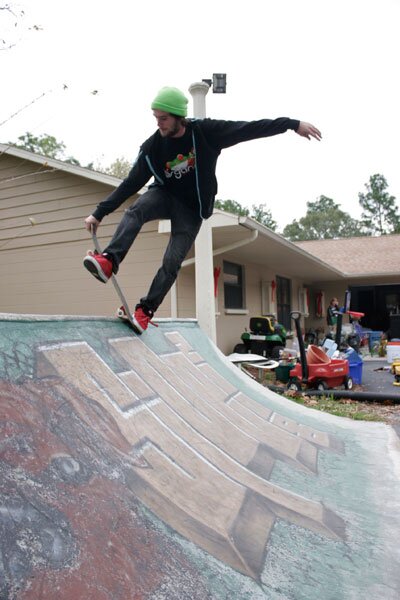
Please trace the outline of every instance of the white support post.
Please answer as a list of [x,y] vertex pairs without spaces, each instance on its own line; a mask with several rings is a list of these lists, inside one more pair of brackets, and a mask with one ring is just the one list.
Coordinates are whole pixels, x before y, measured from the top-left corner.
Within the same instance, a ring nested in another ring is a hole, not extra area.
[[[201,228],[195,242],[195,275],[196,297],[196,315],[199,325],[212,341],[216,344],[216,324],[214,290],[213,258],[212,235],[212,230],[210,219],[203,221]],[[197,82],[188,87],[193,99],[193,116],[197,118],[204,118],[206,115],[205,98],[209,90],[209,85],[204,82]]]

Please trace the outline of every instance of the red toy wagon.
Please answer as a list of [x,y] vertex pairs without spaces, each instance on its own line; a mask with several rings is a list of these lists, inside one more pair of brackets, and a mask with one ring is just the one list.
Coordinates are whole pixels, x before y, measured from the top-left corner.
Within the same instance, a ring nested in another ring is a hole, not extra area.
[[301,313],[292,311],[291,316],[295,322],[297,335],[299,343],[300,356],[300,360],[289,373],[288,389],[300,391],[304,386],[308,388],[314,388],[321,391],[341,386],[343,385],[346,389],[352,389],[353,385],[353,381],[349,374],[349,363],[347,359],[332,359],[318,346],[310,345],[306,353],[300,327],[300,319]]

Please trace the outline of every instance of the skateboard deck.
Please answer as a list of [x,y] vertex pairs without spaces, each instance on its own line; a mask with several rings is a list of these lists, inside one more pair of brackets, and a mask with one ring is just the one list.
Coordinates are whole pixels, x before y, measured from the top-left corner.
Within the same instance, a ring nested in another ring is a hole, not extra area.
[[[126,299],[120,286],[115,275],[113,273],[111,276],[111,280],[117,293],[122,305],[117,311],[117,315],[121,320],[129,325],[136,333],[140,335],[141,333],[136,327],[132,317],[132,314]],[[94,246],[96,250],[99,254],[102,254],[102,251],[100,247],[96,233],[92,226],[91,231]]]

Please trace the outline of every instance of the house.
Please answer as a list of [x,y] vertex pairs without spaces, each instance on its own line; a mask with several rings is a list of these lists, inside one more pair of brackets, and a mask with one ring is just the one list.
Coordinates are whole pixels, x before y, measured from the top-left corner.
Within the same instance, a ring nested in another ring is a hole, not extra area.
[[[113,315],[119,303],[112,285],[102,284],[89,275],[82,265],[82,260],[88,249],[94,247],[83,223],[98,202],[105,198],[121,181],[117,178],[9,146],[0,144],[0,273],[1,281],[0,312],[82,315]],[[363,280],[346,272],[342,263],[335,264],[306,243],[294,244],[250,218],[234,215],[217,210],[209,221],[214,282],[215,327],[217,345],[225,353],[231,352],[248,324],[250,316],[274,313],[282,324],[291,329],[290,311],[297,309],[310,316],[303,318],[303,328],[325,326],[324,314],[316,311],[316,303],[331,295],[343,297],[347,287],[360,283],[367,285],[380,282],[381,272],[365,273]],[[169,222],[156,222],[146,224],[120,269],[118,279],[132,307],[146,291],[160,263],[169,238]],[[193,247],[182,267],[176,283],[157,313],[157,317],[196,318],[195,252]],[[112,235],[124,209],[133,201],[134,197],[105,219],[98,231],[99,242],[103,248]],[[388,273],[386,281],[394,286],[399,279]]]
[[[352,310],[363,312],[365,316],[362,320],[362,325],[376,331],[386,331],[390,326],[390,315],[400,315],[400,271],[399,267],[400,245],[400,235],[383,235],[378,237],[371,236],[325,240],[315,240],[295,243],[296,245],[342,273],[342,284],[339,288],[334,281],[324,285],[325,297],[329,296],[328,300],[333,297],[343,298],[343,284],[351,293],[351,306]],[[319,292],[314,284],[312,291],[315,298]],[[310,319],[308,325],[312,324]]]

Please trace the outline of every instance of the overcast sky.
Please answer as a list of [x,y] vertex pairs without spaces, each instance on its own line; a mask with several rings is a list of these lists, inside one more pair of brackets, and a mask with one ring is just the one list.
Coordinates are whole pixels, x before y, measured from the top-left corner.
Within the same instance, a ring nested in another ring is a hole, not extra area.
[[[121,0],[32,0],[18,3],[8,0],[15,12],[22,8],[26,13],[17,28],[5,11],[0,11],[1,37],[16,43],[12,48],[0,51],[1,87],[0,120],[0,142],[14,141],[27,131],[36,135],[49,134],[66,144],[68,153],[82,162],[109,165],[119,156],[134,161],[141,143],[156,129],[149,103],[162,85],[175,85],[188,94],[190,84],[221,72],[227,74],[227,94],[207,94],[207,117],[246,120],[286,116],[311,122],[322,131],[323,141],[308,141],[289,131],[281,136],[244,143],[223,152],[218,163],[219,199],[233,199],[245,206],[266,203],[280,227],[305,215],[307,201],[314,201],[321,195],[329,196],[354,217],[360,217],[358,195],[375,172],[386,176],[389,192],[400,202],[399,95],[400,0],[247,0],[206,0],[191,3]],[[9,116],[31,102],[30,106],[10,120]],[[34,25],[41,26],[40,32],[28,29]]]

